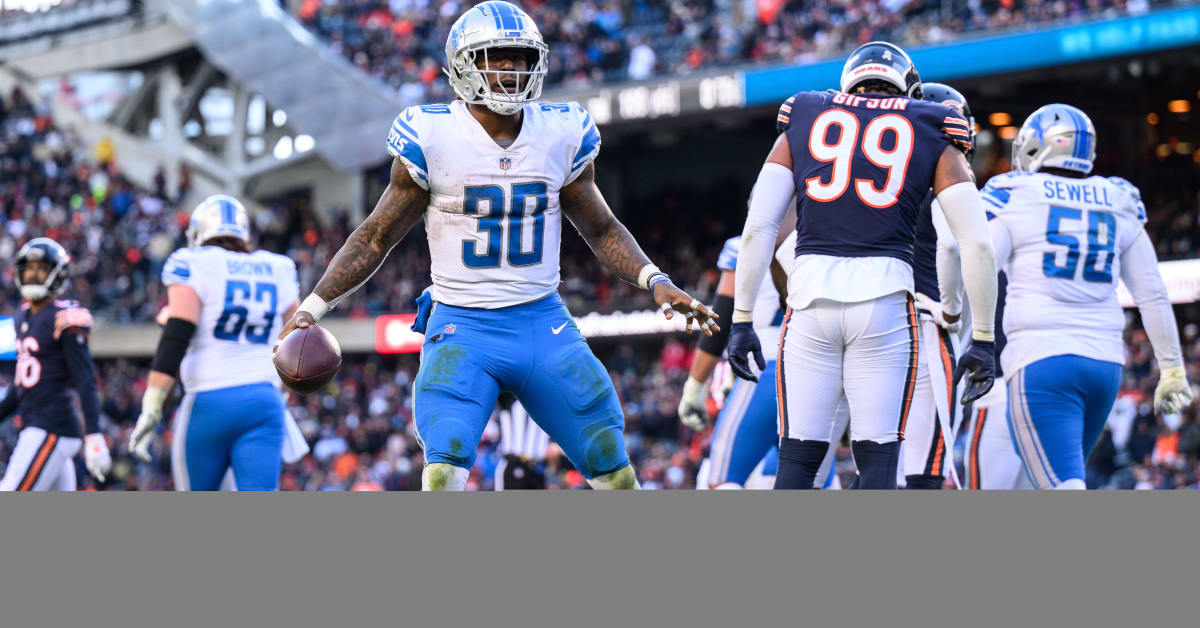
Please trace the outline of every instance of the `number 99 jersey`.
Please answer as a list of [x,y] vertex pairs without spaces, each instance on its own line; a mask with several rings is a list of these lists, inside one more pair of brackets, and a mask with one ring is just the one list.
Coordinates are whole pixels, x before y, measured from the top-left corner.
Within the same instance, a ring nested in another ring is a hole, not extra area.
[[[969,124],[957,109],[943,104],[883,94],[855,94],[820,92],[798,92],[780,107],[776,129],[788,137],[797,192],[797,234],[796,255],[822,255],[840,257],[891,257],[912,265],[915,225],[921,205],[932,184],[936,166],[946,146],[953,145],[966,152],[970,147]],[[910,269],[908,290],[912,291]]]
[[1007,340],[1001,359],[1004,372],[1009,375],[1038,360],[1057,355],[1076,355],[1124,365],[1125,351],[1122,336],[1126,321],[1115,290],[1121,273],[1121,255],[1144,233],[1145,211],[1138,189],[1119,177],[1069,178],[1050,174],[1013,171],[991,178],[981,192],[997,254],[997,266],[1005,269],[1008,279],[1003,325]]
[[261,250],[250,253],[237,252],[214,246],[202,246],[176,250],[167,260],[161,276],[165,285],[186,285],[196,292],[201,302],[200,320],[180,367],[179,379],[189,394],[262,382],[274,383],[279,380],[272,362],[272,348],[283,323],[283,314],[299,297],[298,275],[294,262],[288,257]]
[[508,148],[499,146],[459,100],[451,103],[409,107],[395,119],[387,140],[388,153],[403,161],[415,182],[431,192],[425,220],[431,257],[432,295],[435,301],[453,306],[495,309],[537,300],[558,290],[561,217],[558,191],[575,179],[600,151],[600,135],[592,119],[578,103],[525,103],[521,131]]

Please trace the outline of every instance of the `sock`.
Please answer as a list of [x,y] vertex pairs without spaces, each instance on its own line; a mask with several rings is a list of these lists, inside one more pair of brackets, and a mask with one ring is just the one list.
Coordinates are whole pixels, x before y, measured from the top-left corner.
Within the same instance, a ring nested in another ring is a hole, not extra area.
[[615,471],[586,480],[590,487],[595,490],[641,490],[631,463]]
[[944,483],[944,479],[942,476],[921,474],[915,475],[906,475],[906,489],[911,490],[942,490]]
[[445,463],[428,463],[422,471],[422,491],[464,491],[466,486],[470,470]]
[[783,438],[779,446],[779,461],[774,490],[808,490],[814,488],[815,477],[830,446],[829,442],[824,441]]
[[852,449],[859,472],[860,479],[857,489],[862,490],[894,490],[897,486],[896,478],[900,447],[900,442],[880,443],[866,440],[852,441]]
[[1072,478],[1064,481],[1055,487],[1055,490],[1086,490],[1086,485],[1083,480],[1076,478]]

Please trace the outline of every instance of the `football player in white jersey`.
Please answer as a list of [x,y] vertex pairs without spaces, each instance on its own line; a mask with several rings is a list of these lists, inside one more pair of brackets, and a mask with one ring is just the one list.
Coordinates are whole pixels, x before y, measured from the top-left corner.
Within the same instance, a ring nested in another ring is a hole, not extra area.
[[352,233],[280,337],[299,326],[309,326],[365,282],[415,223],[424,217],[432,262],[432,305],[414,328],[426,333],[414,390],[415,425],[425,452],[424,490],[463,490],[478,444],[499,392],[510,390],[594,488],[637,488],[637,481],[624,447],[622,410],[606,370],[591,352],[558,295],[560,228],[566,215],[604,265],[616,276],[650,291],[668,319],[677,311],[709,333],[718,329],[706,307],[681,290],[645,256],[627,229],[613,216],[594,182],[594,160],[601,144],[594,121],[578,103],[536,103],[547,69],[548,49],[531,17],[510,3],[489,0],[468,10],[451,27],[446,46],[447,75],[459,99],[449,104],[410,107],[397,116],[386,142],[393,159],[388,187],[367,219]]
[[238,490],[277,490],[285,437],[285,408],[272,361],[273,334],[298,308],[299,285],[295,264],[289,258],[262,250],[251,252],[247,211],[237,199],[219,194],[202,201],[193,212],[187,232],[189,246],[173,253],[164,264],[162,278],[168,289],[168,317],[152,363],[140,415],[130,440],[130,452],[149,462],[149,446],[154,429],[161,420],[163,402],[178,378],[186,391],[176,415],[172,448],[173,475],[176,490],[218,490],[227,469],[232,468]]
[[1067,105],[1051,104],[1038,109],[1026,120],[1013,143],[1014,171],[992,178],[984,189],[998,266],[1005,266],[1008,282],[1003,324],[1007,342],[1000,357],[1008,390],[1008,422],[1012,438],[1030,481],[1037,488],[1085,489],[1085,461],[1097,441],[1119,388],[1125,356],[1123,337],[1125,317],[1116,297],[1117,278],[1122,279],[1134,297],[1158,361],[1160,380],[1155,393],[1155,409],[1165,413],[1177,412],[1191,402],[1192,394],[1186,378],[1174,314],[1159,272],[1155,250],[1143,227],[1146,217],[1138,189],[1123,179],[1092,176],[1096,139],[1093,123],[1081,110]]

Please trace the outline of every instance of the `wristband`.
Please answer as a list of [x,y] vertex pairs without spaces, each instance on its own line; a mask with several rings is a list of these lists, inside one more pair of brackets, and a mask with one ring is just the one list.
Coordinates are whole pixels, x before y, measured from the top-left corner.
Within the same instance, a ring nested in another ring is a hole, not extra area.
[[300,304],[297,311],[302,311],[310,314],[315,322],[320,320],[331,309],[328,303],[314,292],[307,296]]
[[649,290],[649,281],[654,274],[663,272],[658,267],[653,264],[648,264],[643,267],[639,273],[637,284],[642,288]]
[[652,275],[648,281],[647,290],[653,291],[656,284],[670,281],[669,277],[664,273],[659,272]]
[[753,322],[753,312],[750,311],[734,309],[733,313],[731,317],[731,323]]

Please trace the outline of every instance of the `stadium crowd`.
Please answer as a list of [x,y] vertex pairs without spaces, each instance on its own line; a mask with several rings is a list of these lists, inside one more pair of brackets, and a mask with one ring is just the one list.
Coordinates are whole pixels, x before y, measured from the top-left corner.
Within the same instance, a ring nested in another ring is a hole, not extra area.
[[[1144,13],[1153,6],[1171,4],[1171,0],[878,0],[855,2],[844,0],[586,0],[578,2],[559,0],[533,0],[517,3],[536,21],[551,52],[547,85],[579,85],[681,74],[720,65],[761,62],[803,62],[835,56],[867,41],[883,39],[904,46],[937,43],[965,35],[1043,23]],[[455,19],[472,3],[459,0],[304,0],[297,5],[297,19],[363,71],[398,90],[406,102],[428,102],[452,97],[441,71],[447,34]]]

